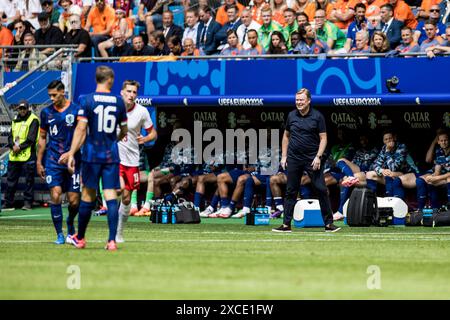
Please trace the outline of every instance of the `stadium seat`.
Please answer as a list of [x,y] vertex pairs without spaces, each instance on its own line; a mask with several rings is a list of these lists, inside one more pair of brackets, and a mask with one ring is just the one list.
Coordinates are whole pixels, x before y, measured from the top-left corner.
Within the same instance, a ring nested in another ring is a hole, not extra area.
[[184,28],[184,10],[183,6],[179,5],[174,5],[176,6],[169,6],[169,10],[173,12],[174,18],[174,24],[175,24],[183,28]]

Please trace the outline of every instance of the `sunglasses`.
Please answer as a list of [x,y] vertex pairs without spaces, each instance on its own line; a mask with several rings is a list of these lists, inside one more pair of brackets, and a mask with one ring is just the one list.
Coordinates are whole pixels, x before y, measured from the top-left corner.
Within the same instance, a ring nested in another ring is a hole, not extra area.
[[440,9],[430,9],[430,12],[440,12]]
[[78,23],[78,21],[70,21],[70,24],[74,24]]

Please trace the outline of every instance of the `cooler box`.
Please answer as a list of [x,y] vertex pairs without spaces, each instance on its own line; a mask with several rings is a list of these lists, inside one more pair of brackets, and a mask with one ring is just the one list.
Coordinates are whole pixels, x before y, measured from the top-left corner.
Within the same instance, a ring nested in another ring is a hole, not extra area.
[[388,207],[393,208],[393,217],[392,224],[395,225],[405,225],[405,218],[408,212],[408,207],[406,203],[401,199],[396,197],[377,197],[377,200],[378,208]]
[[294,226],[298,228],[309,227],[324,227],[324,223],[322,218],[319,201],[315,199],[304,199],[297,202],[294,208],[294,212],[293,216],[294,222]]

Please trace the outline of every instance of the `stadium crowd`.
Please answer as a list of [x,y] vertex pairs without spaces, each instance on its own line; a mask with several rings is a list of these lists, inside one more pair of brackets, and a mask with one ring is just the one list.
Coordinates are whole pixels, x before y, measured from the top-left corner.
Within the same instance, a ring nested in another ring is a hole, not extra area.
[[[422,52],[433,58],[438,53],[450,52],[450,29],[449,25],[450,0],[335,0],[221,0],[41,0],[1,0],[0,5],[0,45],[79,45],[74,57],[174,56],[223,55],[300,54],[355,54],[380,53],[391,56],[409,52]],[[4,58],[19,58],[8,65],[11,69],[22,70],[32,67],[53,52],[54,47],[22,50],[13,49],[5,51]]]

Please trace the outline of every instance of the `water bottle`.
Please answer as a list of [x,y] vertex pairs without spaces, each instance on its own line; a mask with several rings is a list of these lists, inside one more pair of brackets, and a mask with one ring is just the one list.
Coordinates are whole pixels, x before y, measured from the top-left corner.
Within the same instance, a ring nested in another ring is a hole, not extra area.
[[433,210],[430,206],[426,206],[423,210],[422,208],[423,217],[422,215],[422,225],[427,226],[432,226],[433,224],[432,219],[433,221]]
[[165,205],[163,205],[161,211],[162,209],[161,221],[162,219],[161,223],[163,224],[167,224],[168,222],[168,213],[167,206]]
[[259,204],[256,209],[258,215],[262,214],[262,208]]
[[426,206],[422,211],[423,213],[423,217],[428,217],[432,216],[433,212],[433,210],[430,206]]
[[179,212],[179,208],[178,205],[173,205],[171,209],[172,212],[171,219],[172,217],[171,222],[172,224],[176,224],[176,214],[178,210]]

